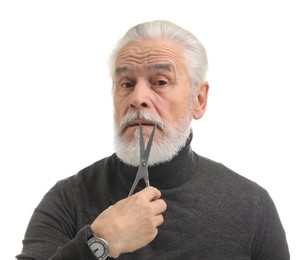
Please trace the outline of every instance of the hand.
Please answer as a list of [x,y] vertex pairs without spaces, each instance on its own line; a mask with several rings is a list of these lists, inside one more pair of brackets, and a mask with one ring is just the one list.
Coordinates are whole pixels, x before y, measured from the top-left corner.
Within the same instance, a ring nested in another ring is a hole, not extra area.
[[135,194],[118,202],[101,213],[91,225],[91,229],[95,235],[108,241],[110,254],[113,258],[117,258],[121,253],[132,252],[145,246],[157,237],[158,231],[157,227],[163,223],[163,218],[162,213],[166,210],[167,206],[164,200],[160,199],[161,195],[161,192],[155,188],[150,186]]

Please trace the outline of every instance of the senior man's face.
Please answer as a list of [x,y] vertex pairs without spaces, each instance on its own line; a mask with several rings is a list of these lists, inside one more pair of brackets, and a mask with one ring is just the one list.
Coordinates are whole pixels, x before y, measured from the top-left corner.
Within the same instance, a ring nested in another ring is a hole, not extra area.
[[149,160],[149,164],[155,164],[162,161],[171,159],[179,149],[179,147],[170,152],[170,146],[183,146],[190,132],[190,124],[193,113],[190,82],[185,68],[182,61],[180,46],[172,41],[166,40],[145,40],[140,42],[129,44],[121,50],[117,58],[115,66],[114,99],[114,116],[116,135],[115,141],[117,154],[126,162],[133,165],[138,165],[140,157],[133,154],[134,159],[129,157],[128,153],[138,153],[139,149],[139,124],[143,124],[143,129],[145,141],[147,141],[155,123],[157,127],[154,139],[151,155]]

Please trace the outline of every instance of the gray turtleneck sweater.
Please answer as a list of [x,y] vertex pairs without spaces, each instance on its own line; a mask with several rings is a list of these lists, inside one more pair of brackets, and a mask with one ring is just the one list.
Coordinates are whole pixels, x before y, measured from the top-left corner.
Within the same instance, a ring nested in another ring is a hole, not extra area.
[[[149,168],[150,184],[162,191],[162,197],[166,202],[168,207],[164,215],[164,223],[159,228],[159,232],[156,238],[147,246],[132,253],[123,254],[117,259],[165,259],[170,260],[175,259],[244,260],[248,259],[261,260],[281,260],[290,259],[285,234],[274,204],[269,195],[264,189],[220,164],[200,156],[193,152],[190,147],[191,137],[186,145],[172,161]],[[98,215],[107,208],[121,199],[127,197],[136,174],[137,168],[126,165],[114,155],[101,160],[84,169],[77,174],[59,182],[46,194],[34,212],[25,235],[22,252],[16,259],[92,259],[96,259],[87,246],[87,239],[88,235],[87,224],[91,224]],[[144,185],[141,181],[139,189]]]

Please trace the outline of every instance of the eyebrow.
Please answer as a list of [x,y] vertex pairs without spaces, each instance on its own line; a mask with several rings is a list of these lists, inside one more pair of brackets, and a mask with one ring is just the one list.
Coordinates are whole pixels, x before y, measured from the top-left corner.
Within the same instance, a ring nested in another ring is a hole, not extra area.
[[[152,64],[145,66],[145,68],[147,71],[152,70],[163,70],[171,72],[173,71],[173,66],[171,64],[165,63],[160,63],[156,64]],[[119,66],[121,67],[117,67],[115,71],[115,74],[118,75],[122,73],[127,73],[125,72],[133,71],[131,70],[133,69],[128,66]]]
[[125,73],[129,71],[130,70],[132,70],[127,67],[129,66],[123,66],[121,67],[117,67],[115,71],[115,74],[118,75],[122,73]]
[[163,64],[151,64],[147,66],[146,65],[146,70],[162,70],[171,71],[169,72],[173,71],[173,68],[171,64],[165,63],[161,63]]

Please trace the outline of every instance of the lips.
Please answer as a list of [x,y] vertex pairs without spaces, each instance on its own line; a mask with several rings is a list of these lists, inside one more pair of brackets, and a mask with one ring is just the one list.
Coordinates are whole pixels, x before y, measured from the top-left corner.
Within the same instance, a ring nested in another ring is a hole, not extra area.
[[133,120],[135,121],[128,122],[127,127],[138,126],[140,125],[145,126],[154,126],[155,124],[154,122],[141,120]]
[[140,124],[143,126],[152,126],[157,125],[157,128],[161,130],[162,130],[162,128],[161,124],[151,121],[147,120],[133,120],[128,122],[123,130],[124,132],[127,128],[132,127],[140,126]]

